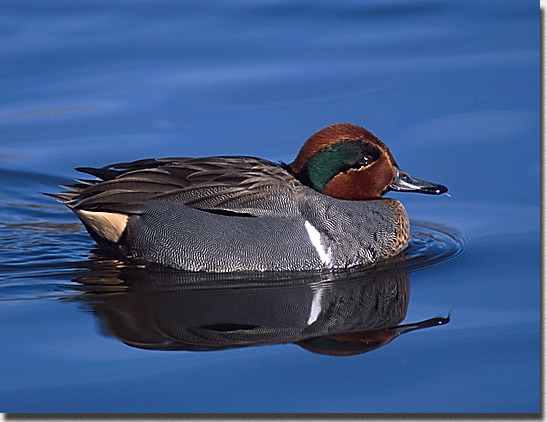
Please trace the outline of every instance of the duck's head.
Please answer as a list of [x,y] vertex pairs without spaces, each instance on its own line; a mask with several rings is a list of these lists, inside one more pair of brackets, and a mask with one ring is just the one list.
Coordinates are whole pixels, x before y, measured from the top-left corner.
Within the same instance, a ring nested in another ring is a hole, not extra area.
[[389,191],[415,192],[436,195],[444,193],[448,190],[445,186],[425,181],[411,177],[400,169],[387,146],[370,132],[362,127],[345,123],[340,123],[329,126],[315,133],[306,141],[295,160],[289,165],[294,174],[305,184],[326,195],[340,199],[357,200],[377,199]]

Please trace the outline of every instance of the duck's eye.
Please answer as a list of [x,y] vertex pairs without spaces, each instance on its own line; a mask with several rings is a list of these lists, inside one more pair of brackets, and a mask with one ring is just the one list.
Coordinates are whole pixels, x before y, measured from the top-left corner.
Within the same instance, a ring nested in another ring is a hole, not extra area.
[[359,161],[359,162],[361,165],[366,166],[370,164],[373,160],[373,157],[369,155],[363,155]]

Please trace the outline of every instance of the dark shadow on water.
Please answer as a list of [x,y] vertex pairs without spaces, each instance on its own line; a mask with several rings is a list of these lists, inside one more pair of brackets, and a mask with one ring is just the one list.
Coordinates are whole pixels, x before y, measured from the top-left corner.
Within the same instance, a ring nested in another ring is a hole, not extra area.
[[82,294],[77,297],[99,320],[104,333],[133,347],[158,350],[208,351],[241,347],[285,343],[294,343],[309,351],[327,355],[346,356],[365,353],[385,345],[405,332],[449,323],[449,317],[436,317],[415,323],[399,325],[405,318],[410,298],[409,272],[439,263],[455,256],[463,251],[462,239],[454,233],[421,223],[414,226],[411,245],[405,253],[374,268],[310,273],[250,273],[222,274],[190,273],[145,263],[138,265],[100,256],[90,262],[90,269],[76,280],[81,284]]

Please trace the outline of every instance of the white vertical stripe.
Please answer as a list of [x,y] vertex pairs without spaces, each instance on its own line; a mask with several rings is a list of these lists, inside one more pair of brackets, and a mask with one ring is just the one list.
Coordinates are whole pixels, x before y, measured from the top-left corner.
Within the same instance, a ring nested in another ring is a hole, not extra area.
[[316,250],[322,263],[326,265],[330,265],[332,260],[331,248],[325,248],[321,241],[321,235],[317,229],[308,221],[305,221],[305,227],[307,231],[310,241]]
[[320,287],[319,289],[313,291],[314,295],[312,301],[310,313],[307,323],[309,325],[316,321],[321,311],[321,301],[323,294],[324,287]]

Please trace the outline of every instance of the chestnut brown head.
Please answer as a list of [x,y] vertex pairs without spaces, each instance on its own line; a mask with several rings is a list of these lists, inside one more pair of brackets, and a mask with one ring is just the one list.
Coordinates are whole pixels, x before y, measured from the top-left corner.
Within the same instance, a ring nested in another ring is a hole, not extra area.
[[290,164],[291,171],[305,184],[326,195],[340,199],[357,200],[377,199],[390,190],[403,191],[410,191],[431,194],[439,194],[447,191],[446,187],[417,179],[411,177],[399,169],[396,162],[387,146],[369,131],[359,126],[345,123],[330,125],[314,134],[306,141],[295,160]]

